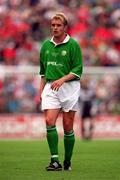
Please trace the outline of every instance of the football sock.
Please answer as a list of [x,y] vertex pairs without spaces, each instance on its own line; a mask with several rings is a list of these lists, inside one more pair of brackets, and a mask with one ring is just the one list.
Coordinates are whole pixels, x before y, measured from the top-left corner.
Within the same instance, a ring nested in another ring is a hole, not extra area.
[[68,132],[64,132],[64,141],[65,155],[65,161],[71,161],[71,156],[72,158],[73,150],[75,141],[75,137],[73,129],[72,131]]
[[51,155],[51,160],[54,161],[59,161],[58,156],[58,134],[56,128],[56,126],[49,126],[45,127],[47,128],[47,140],[49,147]]

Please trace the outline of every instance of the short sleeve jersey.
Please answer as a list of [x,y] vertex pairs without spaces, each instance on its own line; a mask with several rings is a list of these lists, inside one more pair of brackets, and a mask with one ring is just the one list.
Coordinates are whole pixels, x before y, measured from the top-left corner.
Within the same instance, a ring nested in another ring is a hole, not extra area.
[[49,40],[47,40],[44,42],[40,51],[40,74],[41,76],[45,76],[46,81],[52,80],[56,80],[70,73],[71,73],[76,75],[76,79],[78,79],[81,77],[83,70],[82,55],[80,47],[78,43],[72,38],[68,35],[67,35],[64,41],[60,44],[56,45],[53,39]]

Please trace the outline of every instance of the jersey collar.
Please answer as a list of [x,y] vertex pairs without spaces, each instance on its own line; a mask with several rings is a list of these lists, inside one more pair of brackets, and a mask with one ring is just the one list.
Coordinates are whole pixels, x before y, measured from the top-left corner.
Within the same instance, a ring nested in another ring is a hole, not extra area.
[[64,42],[62,42],[58,44],[55,43],[53,39],[54,37],[51,38],[50,42],[52,42],[55,46],[67,43],[69,41],[70,37],[68,34],[67,35],[63,41]]

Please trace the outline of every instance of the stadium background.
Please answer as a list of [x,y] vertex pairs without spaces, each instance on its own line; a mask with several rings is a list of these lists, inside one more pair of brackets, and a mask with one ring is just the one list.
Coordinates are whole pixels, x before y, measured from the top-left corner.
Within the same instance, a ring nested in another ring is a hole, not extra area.
[[[82,78],[84,82],[84,75],[88,75],[91,81],[91,85],[96,97],[94,101],[93,111],[95,119],[94,138],[120,138],[120,4],[119,0],[85,0],[83,1],[77,0],[2,0],[0,2],[0,138],[41,138],[45,136],[45,126],[39,102],[39,85],[40,81],[39,70],[39,50],[44,39],[49,38],[50,33],[49,29],[50,21],[50,17],[58,10],[65,13],[69,18],[69,23],[68,33],[79,42],[82,49],[85,69]],[[76,116],[75,131],[77,136],[80,137],[80,111]],[[58,129],[61,136],[63,133],[61,125],[61,119],[58,122]]]

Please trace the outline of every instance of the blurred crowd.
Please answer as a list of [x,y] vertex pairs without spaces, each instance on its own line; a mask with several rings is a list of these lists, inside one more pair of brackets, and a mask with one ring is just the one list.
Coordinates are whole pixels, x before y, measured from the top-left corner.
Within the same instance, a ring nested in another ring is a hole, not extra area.
[[[29,74],[29,75],[24,74],[22,75],[17,74],[13,75],[5,76],[4,81],[0,81],[0,113],[38,113],[42,112],[41,110],[41,106],[39,100],[39,87],[40,77],[36,75],[34,76]],[[85,75],[81,80],[81,87],[86,83],[86,87],[90,87],[94,97],[95,98],[91,99],[92,103],[92,113],[93,115],[100,114],[120,114],[120,77],[116,75],[109,76],[107,75],[95,76],[91,77],[89,74],[89,76]],[[81,110],[81,105],[80,108]]]
[[13,75],[5,76],[4,81],[0,81],[0,89],[2,90],[0,94],[0,113],[33,113],[40,112],[41,110],[39,100],[39,84],[40,78],[29,74],[28,77],[25,73],[24,75],[15,74]]
[[[44,0],[0,0],[0,69],[4,66],[17,66],[24,65],[35,66],[39,65],[39,53],[42,43],[45,39],[50,37],[50,18],[57,12],[64,12],[68,18],[69,23],[68,32],[71,36],[77,40],[81,47],[83,55],[83,60],[84,66],[120,66],[120,0]],[[0,73],[0,113],[34,113],[41,112],[41,108],[39,102],[39,85],[40,77],[31,75],[27,76],[26,74],[21,75],[17,74],[7,74],[3,78]],[[103,75],[101,77],[97,76],[90,77],[90,84],[91,88],[94,92],[94,101],[92,110],[94,114],[109,113],[120,114],[120,77],[116,75]],[[83,82],[85,81],[83,76]]]
[[[85,104],[85,102],[89,102],[91,105],[90,112],[91,116],[95,116],[98,114],[120,114],[120,76],[115,74],[109,75],[105,74],[99,75],[96,74],[96,76],[84,75],[81,81],[80,103],[81,103],[80,110],[82,110],[82,104]],[[86,111],[85,114],[87,113]]]
[[49,30],[50,20],[51,16],[57,11],[64,12],[68,18],[69,24],[68,33],[73,37],[80,43],[83,53],[84,65],[89,66],[119,66],[120,64],[120,1],[118,0],[59,0],[0,0],[0,65],[27,65],[25,64],[34,65],[39,65],[39,51],[41,44],[44,40],[50,36],[50,28]]

